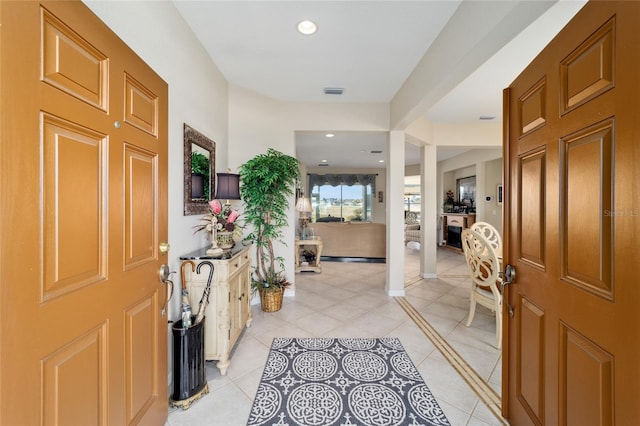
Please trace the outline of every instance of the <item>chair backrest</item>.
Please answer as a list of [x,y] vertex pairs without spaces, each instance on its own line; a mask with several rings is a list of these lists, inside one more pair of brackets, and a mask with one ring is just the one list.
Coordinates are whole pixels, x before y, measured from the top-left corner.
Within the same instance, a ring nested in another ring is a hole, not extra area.
[[405,225],[412,224],[419,224],[418,215],[418,213],[416,212],[407,212],[405,216]]
[[471,277],[475,286],[489,287],[494,295],[498,298],[501,294],[499,287],[502,281],[499,272],[500,264],[495,251],[487,239],[481,234],[469,228],[462,231],[461,237],[463,250],[471,273]]
[[494,249],[499,257],[502,255],[502,239],[500,234],[497,229],[490,224],[489,223],[480,221],[481,222],[476,222],[469,228],[483,236]]

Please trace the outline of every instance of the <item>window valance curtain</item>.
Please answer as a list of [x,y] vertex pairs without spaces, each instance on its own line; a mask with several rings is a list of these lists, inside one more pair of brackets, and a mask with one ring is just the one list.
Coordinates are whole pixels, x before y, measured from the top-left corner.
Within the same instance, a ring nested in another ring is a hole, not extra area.
[[351,186],[355,184],[359,184],[364,186],[371,185],[371,190],[373,194],[375,191],[375,186],[376,174],[326,174],[322,175],[316,174],[308,174],[309,184],[309,188],[312,188],[317,185],[319,186],[326,185],[336,186],[343,185]]

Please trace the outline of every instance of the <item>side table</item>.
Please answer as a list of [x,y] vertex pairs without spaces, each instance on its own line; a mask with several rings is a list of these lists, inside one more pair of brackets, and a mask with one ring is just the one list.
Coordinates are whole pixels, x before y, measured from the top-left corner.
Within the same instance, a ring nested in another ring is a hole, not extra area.
[[[302,240],[297,238],[295,241],[295,272],[312,271],[318,273],[322,271],[320,264],[321,258],[321,254],[323,245],[321,237],[313,237],[315,238]],[[302,265],[300,253],[304,246],[315,246],[315,255],[316,253],[315,261],[306,265]]]

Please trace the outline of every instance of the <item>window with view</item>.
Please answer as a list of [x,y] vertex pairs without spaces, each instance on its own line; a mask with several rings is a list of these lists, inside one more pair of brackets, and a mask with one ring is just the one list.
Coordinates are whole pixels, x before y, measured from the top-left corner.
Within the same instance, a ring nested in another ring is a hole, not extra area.
[[372,188],[370,184],[365,185],[355,184],[350,186],[346,185],[315,185],[312,189],[311,199],[313,208],[312,219],[314,222],[323,218],[335,218],[334,221],[367,221],[371,220]]
[[404,199],[404,208],[405,212],[415,212],[420,213],[421,209],[421,199],[420,194],[405,194]]

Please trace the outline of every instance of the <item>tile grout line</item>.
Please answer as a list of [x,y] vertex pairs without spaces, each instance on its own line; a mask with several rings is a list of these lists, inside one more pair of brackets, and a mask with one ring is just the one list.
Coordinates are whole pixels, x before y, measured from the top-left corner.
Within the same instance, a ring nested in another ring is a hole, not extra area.
[[421,281],[423,278],[419,276],[415,276],[407,279],[405,279],[405,288],[410,286],[415,283]]
[[[407,288],[425,279],[418,275],[410,278],[406,278],[405,281],[405,288]],[[469,274],[438,274],[438,278],[440,279],[445,278],[469,278]]]
[[409,316],[442,354],[444,357],[469,385],[489,409],[503,424],[507,425],[501,413],[501,402],[500,398],[497,394],[478,374],[440,335],[415,309],[404,297],[395,297],[396,300]]

